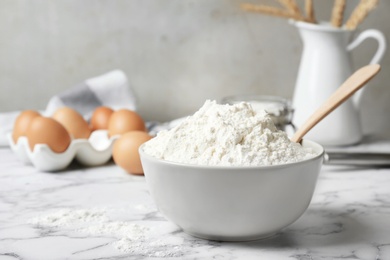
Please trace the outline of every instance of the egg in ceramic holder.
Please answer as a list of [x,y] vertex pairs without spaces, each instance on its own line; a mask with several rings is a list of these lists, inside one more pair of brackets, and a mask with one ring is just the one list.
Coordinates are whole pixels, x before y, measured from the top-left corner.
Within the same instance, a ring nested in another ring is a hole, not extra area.
[[36,144],[32,151],[29,146],[27,136],[20,136],[15,144],[11,133],[7,136],[12,151],[16,154],[20,161],[29,164],[31,163],[34,167],[41,171],[51,172],[65,169],[75,159],[81,164],[87,166],[96,166],[105,164],[111,159],[112,153],[112,147],[115,140],[120,136],[115,136],[109,137],[107,130],[97,130],[92,132],[88,139],[73,139],[68,147],[64,152],[60,153],[53,152],[47,144]]

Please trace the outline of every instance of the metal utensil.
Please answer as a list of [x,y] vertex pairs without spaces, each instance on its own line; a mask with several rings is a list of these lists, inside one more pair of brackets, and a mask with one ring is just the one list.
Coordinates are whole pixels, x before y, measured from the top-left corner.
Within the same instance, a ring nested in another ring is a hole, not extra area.
[[390,153],[379,153],[357,152],[326,152],[324,158],[324,164],[331,165],[341,165],[362,166],[390,166]]

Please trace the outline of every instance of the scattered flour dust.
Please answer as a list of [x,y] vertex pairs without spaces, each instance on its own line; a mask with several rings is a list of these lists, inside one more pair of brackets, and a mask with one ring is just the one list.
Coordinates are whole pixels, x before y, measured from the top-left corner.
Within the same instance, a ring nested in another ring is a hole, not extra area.
[[77,210],[66,209],[62,209],[51,214],[32,219],[30,223],[35,225],[42,226],[55,227],[70,226],[76,224],[80,224],[88,222],[103,222],[108,221],[107,217],[104,210],[99,209],[87,210],[83,209]]
[[249,103],[242,102],[233,105],[221,104],[208,100],[194,115],[189,117],[172,129],[159,132],[156,137],[145,143],[144,152],[154,157],[174,162],[201,165],[232,166],[252,166],[275,165],[300,161],[315,156],[315,152],[309,148],[305,148],[298,144],[290,141],[285,132],[277,130],[270,116],[264,110],[255,112]]
[[[58,230],[67,228],[81,233],[85,233],[92,236],[101,235],[117,239],[111,244],[117,249],[123,252],[148,257],[178,257],[182,255],[182,249],[180,245],[180,241],[174,241],[178,239],[172,236],[166,235],[167,231],[155,230],[147,225],[134,222],[120,221],[114,221],[109,218],[109,213],[107,209],[80,209],[76,210],[70,209],[62,209],[50,214],[31,219],[29,223],[41,228],[56,229]],[[136,206],[135,209],[139,208],[144,210],[144,206]],[[164,239],[158,238],[165,232]]]

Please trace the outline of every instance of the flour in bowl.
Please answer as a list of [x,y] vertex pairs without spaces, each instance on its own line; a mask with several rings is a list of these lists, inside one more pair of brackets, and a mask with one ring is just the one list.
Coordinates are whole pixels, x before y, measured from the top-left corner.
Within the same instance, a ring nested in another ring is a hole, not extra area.
[[224,104],[219,104],[215,101],[208,100],[194,115],[189,117],[172,129],[159,132],[156,137],[145,143],[144,152],[156,158],[174,162],[198,165],[229,166],[254,166],[275,165],[301,161],[315,156],[316,154],[312,149],[303,147],[299,144],[291,142],[286,133],[277,129],[270,117],[265,111],[254,111],[250,104],[243,102],[232,105]]

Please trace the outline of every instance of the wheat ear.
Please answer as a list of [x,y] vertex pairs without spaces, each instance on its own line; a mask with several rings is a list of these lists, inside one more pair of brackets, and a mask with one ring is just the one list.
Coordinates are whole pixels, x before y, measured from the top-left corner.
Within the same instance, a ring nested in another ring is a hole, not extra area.
[[376,7],[379,1],[377,0],[361,0],[357,7],[354,10],[345,25],[347,29],[352,30],[356,29],[359,24],[367,17],[368,13]]
[[290,10],[285,10],[270,6],[263,5],[243,4],[242,3],[241,8],[244,10],[252,12],[256,12],[270,15],[279,17],[290,18],[297,20],[304,20],[304,18],[289,11]]
[[316,21],[314,13],[313,0],[306,0],[305,3],[306,20],[309,22],[314,23],[316,23]]
[[346,0],[335,0],[332,12],[331,23],[333,26],[337,27],[341,27],[343,21],[345,8],[346,6]]
[[298,16],[299,16],[303,17],[301,12],[295,0],[278,0],[286,9]]

